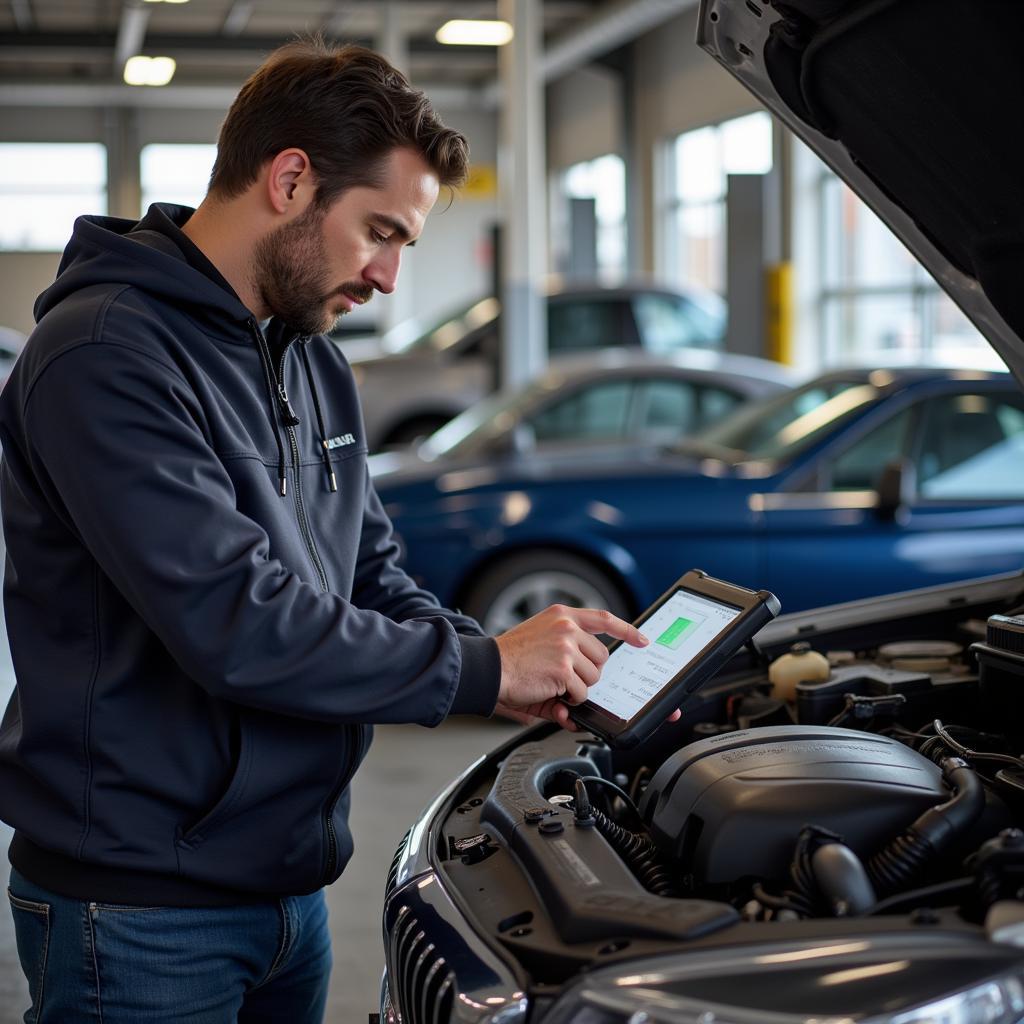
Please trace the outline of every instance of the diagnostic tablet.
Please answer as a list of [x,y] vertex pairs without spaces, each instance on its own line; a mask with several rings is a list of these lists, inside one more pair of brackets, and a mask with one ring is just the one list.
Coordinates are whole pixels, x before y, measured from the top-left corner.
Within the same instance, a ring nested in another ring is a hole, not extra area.
[[756,592],[712,578],[696,568],[685,574],[633,623],[651,642],[641,649],[616,640],[598,682],[589,688],[587,702],[569,708],[572,720],[621,749],[632,747],[650,736],[685,699],[708,680],[781,609],[777,597],[764,590]]

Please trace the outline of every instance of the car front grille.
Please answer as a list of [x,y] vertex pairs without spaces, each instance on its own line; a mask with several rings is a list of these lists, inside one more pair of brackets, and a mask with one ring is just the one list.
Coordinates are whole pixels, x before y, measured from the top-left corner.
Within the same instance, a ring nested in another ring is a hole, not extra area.
[[428,940],[416,917],[408,907],[402,907],[391,931],[388,954],[388,974],[391,981],[391,995],[397,1006],[400,1021],[404,1024],[447,1024],[451,1020],[455,993],[455,978],[444,958],[438,953],[434,944]]

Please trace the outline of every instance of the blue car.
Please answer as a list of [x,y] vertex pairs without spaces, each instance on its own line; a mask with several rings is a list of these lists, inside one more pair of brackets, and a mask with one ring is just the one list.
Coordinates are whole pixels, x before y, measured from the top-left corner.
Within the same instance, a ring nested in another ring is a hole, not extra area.
[[573,445],[528,454],[453,461],[379,475],[374,483],[404,545],[407,570],[444,603],[474,614],[490,632],[500,632],[554,602],[603,607],[632,618],[686,569],[697,566],[721,578],[775,592],[789,611],[1019,569],[1024,560],[1024,401],[1017,383],[1006,373],[924,368],[831,371],[792,391],[750,404],[695,438],[670,447]]

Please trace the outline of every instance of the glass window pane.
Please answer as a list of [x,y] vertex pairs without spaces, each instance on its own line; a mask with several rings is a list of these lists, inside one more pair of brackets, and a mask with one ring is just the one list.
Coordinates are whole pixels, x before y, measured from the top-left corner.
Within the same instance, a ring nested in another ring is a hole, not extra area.
[[734,410],[742,403],[743,399],[741,395],[715,387],[705,387],[700,389],[700,405],[699,420],[695,425],[695,429],[700,429],[721,419]]
[[891,418],[856,442],[834,461],[831,472],[831,489],[836,491],[849,490],[869,490],[876,487],[882,471],[888,463],[905,455],[908,428],[911,414],[909,408]]
[[725,203],[721,202],[679,208],[676,224],[678,235],[677,248],[679,263],[679,279],[689,285],[693,285],[722,294],[725,289]]
[[690,342],[692,333],[691,325],[684,319],[679,303],[667,296],[653,295],[637,295],[634,300],[634,310],[645,347],[654,352],[661,353],[685,346]]
[[824,306],[827,351],[835,354],[839,360],[854,358],[859,360],[876,358],[881,361],[904,358],[919,353],[922,347],[921,321],[912,293],[889,295],[867,295],[825,299]]
[[615,279],[625,272],[626,236],[625,209],[625,167],[622,158],[612,153],[593,160],[574,165],[566,170],[562,178],[562,193],[569,198],[594,198],[597,227],[597,265],[599,274],[604,278]]
[[212,144],[150,144],[141,150],[140,166],[143,214],[152,202],[164,202],[196,207],[205,196],[216,153],[216,146]]
[[721,125],[724,174],[763,174],[771,171],[773,163],[771,115],[762,111],[725,122]]
[[876,399],[879,392],[871,385],[856,381],[833,380],[828,382],[809,384],[796,391],[751,403],[723,421],[702,432],[701,437],[713,445],[728,447],[753,458],[785,459],[813,442],[846,416]]
[[566,299],[548,302],[548,346],[551,353],[555,353],[586,349],[621,346],[629,341],[625,326],[627,307],[624,301],[593,299]]
[[912,286],[918,273],[918,262],[881,220],[843,183],[823,190],[824,201],[831,206],[823,221],[827,231],[824,243],[831,256],[825,265],[830,275],[826,282],[831,287]]
[[106,175],[106,148],[99,143],[0,143],[0,249],[30,251],[61,251],[71,236],[75,217],[84,214],[107,214]]
[[647,438],[671,441],[682,437],[691,432],[697,424],[697,405],[694,385],[687,381],[681,380],[647,381],[643,386],[642,413],[639,425],[640,433]]
[[924,498],[961,500],[980,499],[1024,499],[1024,475],[1020,471],[1024,454],[1024,398],[968,394],[935,399],[927,404],[922,432],[924,440],[917,467],[919,491]]
[[932,326],[930,350],[943,360],[966,367],[1004,369],[1005,365],[985,338],[945,292],[937,290],[925,298],[926,307],[926,322]]
[[684,203],[703,202],[722,198],[725,190],[725,175],[722,163],[721,143],[717,126],[713,126],[685,133],[677,138],[675,144],[676,194]]
[[531,422],[536,438],[539,442],[622,437],[625,433],[632,386],[630,381],[616,381],[594,385],[556,403],[536,415]]

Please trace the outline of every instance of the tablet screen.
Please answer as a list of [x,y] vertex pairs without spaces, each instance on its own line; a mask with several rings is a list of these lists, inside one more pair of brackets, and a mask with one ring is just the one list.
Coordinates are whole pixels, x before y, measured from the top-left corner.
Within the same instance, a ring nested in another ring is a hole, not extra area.
[[636,648],[623,643],[614,650],[602,670],[601,679],[588,690],[588,703],[617,718],[629,721],[690,662],[741,614],[741,609],[717,602],[685,590],[676,591],[638,626],[651,642],[645,648]]

